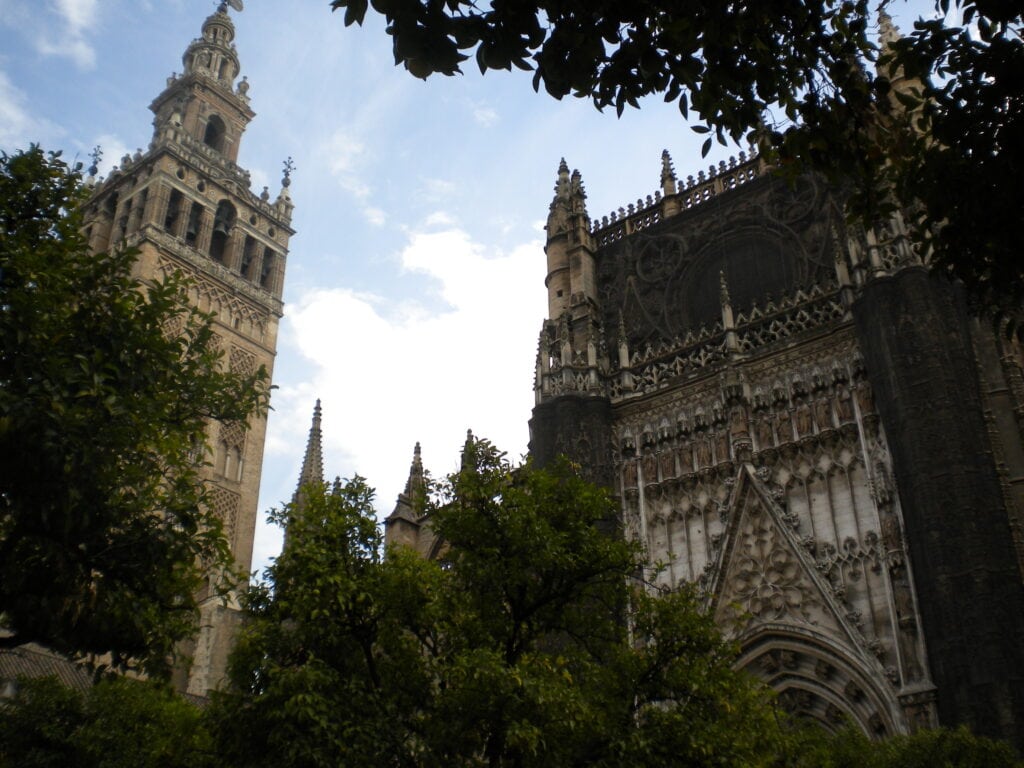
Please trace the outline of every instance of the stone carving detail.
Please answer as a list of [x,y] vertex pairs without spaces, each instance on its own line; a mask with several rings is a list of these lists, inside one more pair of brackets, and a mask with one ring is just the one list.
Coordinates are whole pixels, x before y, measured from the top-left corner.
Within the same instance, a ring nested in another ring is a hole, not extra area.
[[230,447],[235,447],[240,449],[243,445],[245,440],[245,432],[244,425],[236,421],[232,421],[221,425],[219,437],[221,442]]
[[801,286],[828,284],[833,273],[833,255],[824,189],[811,178],[791,191],[774,182],[752,185],[723,205],[716,215],[695,219],[675,219],[603,248],[598,277],[601,305],[610,315],[604,319],[607,327],[621,310],[630,334],[629,345],[640,350],[645,344],[668,340],[691,329],[717,321],[719,312],[717,292],[703,289],[717,286],[720,271],[727,273],[734,306],[740,310],[765,301],[767,291],[789,296]]
[[237,331],[257,340],[263,340],[269,320],[268,312],[256,308],[251,304],[235,295],[218,287],[208,280],[201,277],[193,270],[162,255],[159,258],[158,268],[163,275],[170,275],[177,271],[184,273],[193,283],[190,294],[194,304],[204,311],[211,311],[218,315],[223,322]]
[[239,494],[220,487],[211,487],[208,498],[210,509],[219,517],[222,522],[225,536],[229,542],[233,540],[239,505]]
[[236,346],[232,346],[229,359],[229,367],[232,372],[244,376],[252,375],[256,369],[256,360],[253,354]]
[[737,530],[737,553],[731,572],[731,579],[724,602],[739,605],[739,611],[732,610],[736,619],[748,614],[751,621],[774,621],[789,618],[812,624],[811,609],[818,601],[795,554],[789,549],[766,510],[751,507]]

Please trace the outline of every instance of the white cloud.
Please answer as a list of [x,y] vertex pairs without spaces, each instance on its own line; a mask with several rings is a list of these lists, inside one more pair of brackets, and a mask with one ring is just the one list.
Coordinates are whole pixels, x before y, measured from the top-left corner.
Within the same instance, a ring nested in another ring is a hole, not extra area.
[[96,64],[96,51],[86,36],[96,24],[99,7],[98,0],[53,0],[50,4],[51,13],[56,14],[60,21],[56,24],[46,23],[37,30],[35,44],[38,51],[44,55],[61,56],[69,58],[81,69],[86,70],[94,68]]
[[98,0],[56,0],[56,7],[58,12],[63,18],[72,34],[80,34],[89,29],[95,24],[98,7]]
[[494,125],[498,122],[498,112],[489,106],[479,105],[473,109],[473,116],[475,121],[480,125],[484,127],[490,127]]
[[107,176],[113,168],[119,165],[126,154],[134,154],[119,136],[111,134],[103,134],[96,138],[92,146],[99,146],[102,152],[102,159],[99,165],[99,176]]
[[12,84],[6,73],[0,70],[0,146],[8,150],[27,148],[29,142],[41,142],[45,144],[64,133],[61,129],[48,121],[36,117],[29,111],[26,95]]
[[363,211],[365,218],[371,225],[378,226],[382,226],[387,222],[387,217],[385,213],[382,209],[368,205]]
[[427,216],[424,222],[425,226],[431,227],[434,226],[444,226],[449,227],[454,225],[455,221],[449,214],[444,211],[436,211]]
[[[328,168],[340,187],[356,199],[365,203],[372,194],[372,188],[363,180],[362,173],[370,154],[363,143],[349,130],[339,128],[323,145],[319,156],[326,158]],[[379,209],[371,209],[368,205],[364,207],[364,214],[371,223],[375,223],[374,218],[379,219]]]
[[437,477],[454,470],[467,427],[515,455],[525,453],[537,330],[545,310],[543,249],[539,241],[520,245],[508,253],[490,254],[461,230],[453,228],[438,232],[411,234],[400,260],[405,271],[421,275],[435,285],[448,307],[431,313],[420,302],[391,303],[380,297],[339,289],[313,291],[291,306],[286,324],[291,343],[313,364],[312,383],[276,394],[268,454],[284,455],[297,462],[304,448],[310,410],[316,396],[323,400],[327,475],[361,473],[379,490],[378,510],[386,516],[405,482],[414,442],[422,442],[425,462]]
[[440,201],[450,197],[456,192],[457,188],[456,184],[449,180],[434,178],[421,179],[421,198],[431,201]]

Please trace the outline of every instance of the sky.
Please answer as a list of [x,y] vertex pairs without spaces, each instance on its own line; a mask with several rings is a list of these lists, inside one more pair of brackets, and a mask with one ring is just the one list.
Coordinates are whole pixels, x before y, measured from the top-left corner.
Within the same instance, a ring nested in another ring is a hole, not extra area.
[[[364,27],[346,27],[327,0],[245,0],[245,11],[234,14],[238,55],[256,116],[242,140],[238,164],[251,171],[254,191],[268,185],[276,198],[285,157],[295,158],[291,195],[296,206],[284,290],[285,312],[279,336],[260,497],[261,513],[292,498],[316,399],[322,399],[325,467],[328,479],[361,474],[377,489],[377,513],[386,517],[405,484],[415,442],[421,442],[424,463],[435,477],[454,471],[468,428],[518,459],[527,449],[537,337],[546,312],[544,226],[560,158],[582,173],[590,216],[601,217],[659,189],[662,149],[669,150],[681,179],[740,151],[718,147],[701,159],[702,137],[690,131],[674,106],[652,97],[616,119],[614,112],[599,113],[587,100],[556,100],[532,90],[530,72],[490,72],[483,78],[470,60],[463,76],[417,80],[393,63],[390,40],[371,12]],[[212,0],[0,0],[0,150],[12,152],[34,142],[83,161],[97,144],[104,153],[101,176],[126,153],[148,146],[153,131],[148,106],[182,65],[181,55],[219,3]],[[280,548],[280,531],[259,525],[252,567],[260,570]],[[889,10],[904,30],[928,3],[897,3]]]

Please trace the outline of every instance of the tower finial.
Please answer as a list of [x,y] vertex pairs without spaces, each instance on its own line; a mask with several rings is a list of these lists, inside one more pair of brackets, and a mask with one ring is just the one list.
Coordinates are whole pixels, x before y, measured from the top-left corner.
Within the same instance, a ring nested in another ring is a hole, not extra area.
[[99,164],[102,159],[103,153],[100,145],[96,145],[90,154],[91,163],[88,169],[89,178],[94,178],[98,175],[99,169]]

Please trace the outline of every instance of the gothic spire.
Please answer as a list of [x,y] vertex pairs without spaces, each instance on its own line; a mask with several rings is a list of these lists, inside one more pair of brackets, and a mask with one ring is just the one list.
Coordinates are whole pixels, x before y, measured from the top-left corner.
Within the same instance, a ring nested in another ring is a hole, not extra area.
[[881,47],[885,50],[889,48],[894,42],[902,38],[901,33],[886,10],[886,3],[882,3],[879,7],[878,17],[879,23],[879,36]]
[[420,498],[425,490],[425,479],[421,456],[420,442],[416,442],[409,474],[404,491],[398,495],[395,508],[387,520],[390,521],[399,518],[414,522],[421,516],[422,512],[418,507],[421,502]]
[[321,410],[321,401],[317,399],[313,414],[312,423],[309,432],[305,454],[296,490],[292,501],[298,503],[303,486],[316,483],[321,485],[324,481],[322,449]]
[[677,193],[677,178],[671,156],[666,148],[662,153],[662,162],[661,179],[662,193],[666,198]]

